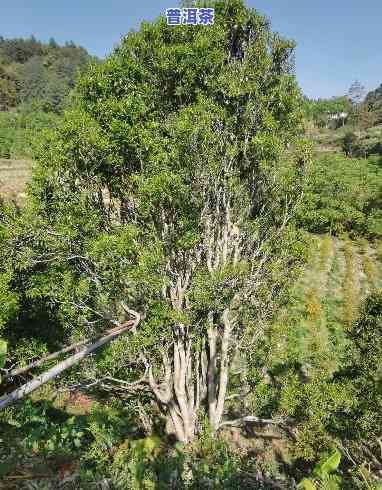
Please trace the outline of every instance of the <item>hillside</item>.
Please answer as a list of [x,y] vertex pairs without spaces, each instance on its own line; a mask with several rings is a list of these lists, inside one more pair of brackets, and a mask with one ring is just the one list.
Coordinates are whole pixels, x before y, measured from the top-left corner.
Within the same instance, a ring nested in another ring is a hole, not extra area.
[[[347,149],[349,156],[364,158],[373,155],[382,156],[382,125],[380,124],[365,128],[361,128],[350,125],[346,125],[337,129],[324,128],[320,128],[312,124],[308,124],[306,130],[307,135],[315,144],[316,155],[318,156],[323,153],[332,152],[336,152],[340,153]],[[349,148],[346,147],[345,138],[351,135],[349,143]]]
[[352,240],[348,238],[339,238],[328,235],[312,235],[311,257],[305,270],[296,286],[293,287],[292,299],[288,308],[284,311],[281,322],[276,324],[276,328],[287,329],[288,334],[273,352],[275,362],[279,363],[281,359],[287,360],[287,353],[292,349],[295,357],[298,352],[299,361],[308,373],[312,369],[327,373],[338,369],[346,352],[345,332],[358,316],[359,307],[370,293],[382,287],[382,242],[369,242],[364,239]]
[[36,138],[44,128],[53,127],[61,115],[71,90],[79,73],[83,72],[90,63],[97,63],[97,59],[89,55],[85,49],[70,42],[61,47],[52,39],[48,44],[40,42],[34,38],[24,39],[5,39],[0,36],[0,158],[20,159],[31,158],[33,153],[32,147]]
[[70,42],[61,47],[52,39],[48,44],[37,41],[34,37],[27,39],[5,39],[0,36],[0,111],[6,111],[25,103],[29,103],[34,100],[39,100],[44,110],[57,112],[61,110],[63,102],[69,91],[73,88],[78,71],[83,71],[90,62],[96,59],[90,56],[85,49]]

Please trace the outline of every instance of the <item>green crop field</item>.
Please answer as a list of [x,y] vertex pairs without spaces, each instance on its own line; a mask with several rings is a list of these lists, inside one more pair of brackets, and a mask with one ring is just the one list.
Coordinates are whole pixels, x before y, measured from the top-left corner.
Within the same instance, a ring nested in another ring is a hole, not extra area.
[[[355,241],[345,237],[341,239],[327,235],[316,236],[312,235],[313,240],[310,260],[298,283],[292,289],[292,298],[274,327],[274,337],[279,339],[274,347],[272,356],[275,362],[297,356],[301,365],[305,367],[307,372],[328,371],[334,372],[339,366],[339,358],[346,354],[345,331],[356,319],[359,306],[367,295],[382,285],[382,268],[381,264],[382,246],[381,242],[370,242],[364,239]],[[285,342],[279,342],[282,337]],[[280,336],[281,331],[285,334]]]

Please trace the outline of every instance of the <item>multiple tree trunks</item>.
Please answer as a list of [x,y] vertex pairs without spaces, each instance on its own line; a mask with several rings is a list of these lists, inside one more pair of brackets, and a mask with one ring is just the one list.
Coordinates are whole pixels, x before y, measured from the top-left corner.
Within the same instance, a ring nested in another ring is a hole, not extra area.
[[207,399],[208,412],[211,428],[215,432],[219,429],[222,418],[227,389],[228,380],[229,360],[228,352],[231,327],[228,317],[228,308],[223,313],[224,329],[222,335],[211,325],[208,331],[208,341],[203,343],[201,349],[193,352],[191,342],[186,328],[180,324],[173,346],[172,360],[167,353],[163,353],[163,366],[164,376],[160,383],[155,380],[150,367],[149,374],[149,384],[158,401],[163,407],[168,418],[167,431],[175,434],[178,440],[185,442],[191,441],[197,433],[198,415],[202,402]]

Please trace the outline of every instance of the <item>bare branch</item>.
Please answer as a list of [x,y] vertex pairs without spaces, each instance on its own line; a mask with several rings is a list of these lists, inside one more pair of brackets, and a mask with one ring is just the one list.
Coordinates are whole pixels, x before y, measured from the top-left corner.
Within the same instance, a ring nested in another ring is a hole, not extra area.
[[136,320],[131,320],[120,326],[122,328],[116,329],[107,335],[101,338],[94,343],[86,347],[79,352],[61,362],[54,367],[17,389],[1,398],[0,401],[0,410],[21,399],[47,382],[56,377],[64,371],[75,365],[91,353],[119,336],[123,333],[137,326],[140,319],[140,315],[134,319]]
[[[24,367],[15,369],[8,371],[4,377],[7,379],[23,374],[33,369],[42,365],[51,360],[55,359],[61,355],[72,351],[90,342],[93,339],[88,338],[66,347],[60,350],[50,354],[38,360],[34,361],[28,365]],[[113,329],[109,329],[104,333],[110,334],[118,331],[124,328],[124,325],[121,325]]]

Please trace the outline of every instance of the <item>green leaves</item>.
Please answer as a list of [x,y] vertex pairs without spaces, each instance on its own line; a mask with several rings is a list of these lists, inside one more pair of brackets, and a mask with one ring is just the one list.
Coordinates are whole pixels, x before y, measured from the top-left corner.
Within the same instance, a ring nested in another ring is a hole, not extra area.
[[372,159],[366,160],[355,160],[331,153],[319,158],[312,164],[303,205],[299,215],[299,223],[310,231],[319,233],[328,232],[336,233],[347,232],[379,237],[378,231],[381,227],[381,219],[378,213],[380,206],[380,197],[382,190],[382,172]]
[[245,276],[248,271],[248,265],[244,262],[235,266],[228,266],[213,273],[202,271],[196,275],[193,285],[190,291],[190,297],[194,312],[207,312],[208,310],[221,311],[232,301],[234,295],[242,286],[245,279]]
[[1,339],[0,340],[0,368],[4,367],[5,363],[6,356],[7,350],[7,342]]
[[16,292],[12,290],[10,285],[12,277],[12,274],[9,272],[2,272],[0,269],[0,302],[1,306],[0,313],[0,334],[7,322],[15,316],[19,309],[19,296]]
[[[0,368],[3,368],[5,364],[7,351],[7,342],[1,339],[0,340]],[[2,378],[0,373],[0,383],[1,385]]]
[[354,409],[347,420],[346,429],[350,431],[355,441],[365,441],[369,452],[378,453],[379,448],[377,440],[381,437],[382,417],[382,370],[381,366],[382,350],[382,292],[377,290],[366,298],[360,312],[358,320],[349,328],[347,333],[354,353],[348,363],[342,374],[343,380],[349,382],[352,389],[352,395],[354,399]]
[[297,485],[298,490],[299,489],[308,490],[317,490],[317,488],[315,484],[312,480],[305,478]]
[[[73,416],[68,418],[64,412],[61,412],[53,407],[46,401],[39,406],[32,405],[28,400],[17,414],[19,421],[19,428],[20,432],[25,434],[23,441],[24,447],[28,450],[32,450],[36,453],[40,452],[47,455],[72,454],[80,448],[86,439],[88,428],[83,417],[77,417]],[[65,418],[59,420],[60,416]]]
[[338,450],[335,450],[328,459],[316,465],[313,471],[314,475],[322,479],[326,478],[329,474],[334,472],[338,467],[341,461],[341,455]]
[[313,120],[315,124],[319,127],[323,127],[328,125],[329,121],[328,115],[332,114],[345,113],[349,113],[351,108],[351,104],[347,96],[341,96],[339,97],[333,97],[330,99],[312,100],[306,99],[304,102],[304,110],[306,115],[308,119]]
[[335,450],[327,459],[319,463],[314,467],[313,474],[315,479],[304,478],[297,486],[298,489],[309,490],[327,489],[334,490],[340,490],[339,479],[331,474],[337,470],[341,460],[341,455],[338,450]]

